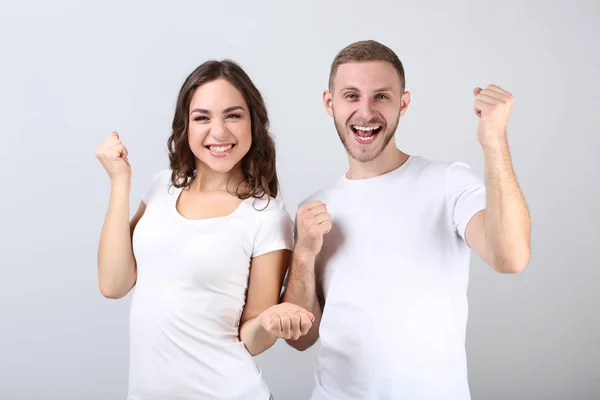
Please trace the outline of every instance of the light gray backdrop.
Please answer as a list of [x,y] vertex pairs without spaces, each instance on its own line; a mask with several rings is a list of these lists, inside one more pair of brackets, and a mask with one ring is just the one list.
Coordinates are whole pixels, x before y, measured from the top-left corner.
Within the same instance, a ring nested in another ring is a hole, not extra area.
[[[437,159],[466,161],[483,175],[482,155],[475,134],[477,120],[472,111],[472,88],[494,82],[512,92],[517,100],[509,128],[514,165],[533,216],[533,259],[523,274],[503,277],[473,257],[470,290],[470,315],[467,346],[473,399],[600,399],[599,244],[600,167],[599,78],[600,2],[592,1],[459,2],[373,1],[302,2],[301,6],[283,2],[118,1],[113,2],[37,1],[3,3],[0,13],[1,214],[0,225],[0,399],[125,399],[127,379],[129,297],[119,301],[105,300],[97,290],[96,248],[109,194],[109,179],[94,156],[94,150],[112,130],[118,130],[129,149],[134,172],[131,205],[135,207],[152,174],[167,165],[165,148],[177,92],[185,76],[206,59],[230,57],[243,64],[266,98],[277,143],[279,172],[285,201],[292,216],[300,200],[343,173],[348,162],[320,98],[334,53],[352,41],[373,37],[394,48],[404,62],[413,102],[400,124],[397,142],[405,151]],[[307,399],[312,389],[318,346],[301,354],[280,343],[257,359],[277,399]]]

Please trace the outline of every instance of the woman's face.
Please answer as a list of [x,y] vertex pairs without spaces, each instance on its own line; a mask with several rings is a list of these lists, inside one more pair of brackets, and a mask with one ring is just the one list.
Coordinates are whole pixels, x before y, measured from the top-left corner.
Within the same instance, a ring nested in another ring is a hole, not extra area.
[[248,107],[240,91],[225,79],[219,78],[213,81],[203,84],[196,89],[190,102],[189,115],[188,138],[190,149],[198,160],[215,172],[226,173],[231,171],[243,158],[248,152],[252,144],[251,117]]

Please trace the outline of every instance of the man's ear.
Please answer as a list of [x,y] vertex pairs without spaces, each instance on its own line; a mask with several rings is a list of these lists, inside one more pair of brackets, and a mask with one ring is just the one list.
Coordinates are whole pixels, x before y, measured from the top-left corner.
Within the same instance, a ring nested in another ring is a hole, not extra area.
[[401,106],[400,117],[404,115],[406,112],[411,100],[410,93],[409,91],[406,91],[402,94],[401,99]]
[[332,118],[333,116],[332,99],[332,95],[330,91],[326,89],[323,93],[323,102],[326,109],[328,113]]

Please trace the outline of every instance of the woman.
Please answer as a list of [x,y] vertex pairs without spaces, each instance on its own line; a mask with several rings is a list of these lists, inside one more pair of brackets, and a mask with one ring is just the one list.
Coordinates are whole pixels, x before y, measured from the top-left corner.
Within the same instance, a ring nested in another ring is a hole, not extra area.
[[129,195],[131,176],[127,150],[115,131],[95,153],[111,178],[111,195],[99,245],[99,289],[107,298],[122,298],[135,286],[130,318],[130,349],[129,400],[171,399],[270,399],[270,392],[252,358],[273,345],[277,338],[294,339],[308,332],[314,317],[307,311],[288,303],[278,304],[283,280],[290,259],[292,246],[292,221],[282,202],[276,199],[278,191],[274,143],[268,132],[269,122],[266,108],[261,95],[244,71],[232,61],[209,61],[199,66],[185,81],[180,91],[168,144],[170,169],[156,174],[145,193],[133,218],[129,222]]

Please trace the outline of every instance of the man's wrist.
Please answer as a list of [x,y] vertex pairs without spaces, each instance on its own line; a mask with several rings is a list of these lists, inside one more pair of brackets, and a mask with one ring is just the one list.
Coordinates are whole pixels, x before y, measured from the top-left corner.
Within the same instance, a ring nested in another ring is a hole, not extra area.
[[496,137],[488,139],[481,144],[482,148],[483,148],[484,152],[495,153],[503,153],[507,151],[509,147],[508,145],[508,141],[506,136],[499,136],[501,137]]
[[293,252],[293,259],[294,263],[298,263],[303,265],[308,264],[313,264],[316,257],[316,253],[312,252],[304,247],[300,245],[295,245]]

